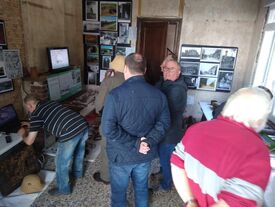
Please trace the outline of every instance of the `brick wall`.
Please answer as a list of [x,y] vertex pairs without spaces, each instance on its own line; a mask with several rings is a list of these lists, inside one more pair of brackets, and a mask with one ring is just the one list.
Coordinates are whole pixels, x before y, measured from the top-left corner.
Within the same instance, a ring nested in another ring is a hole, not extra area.
[[[8,49],[20,49],[20,56],[23,67],[25,66],[25,55],[24,40],[22,22],[21,8],[20,4],[20,0],[1,0],[0,7],[0,19],[4,21],[5,23],[6,38],[8,46]],[[21,92],[21,87],[22,79],[17,79],[13,80],[14,86],[14,91],[0,94],[0,107],[9,104],[13,104],[15,107],[19,116],[22,118],[24,114],[23,112]]]

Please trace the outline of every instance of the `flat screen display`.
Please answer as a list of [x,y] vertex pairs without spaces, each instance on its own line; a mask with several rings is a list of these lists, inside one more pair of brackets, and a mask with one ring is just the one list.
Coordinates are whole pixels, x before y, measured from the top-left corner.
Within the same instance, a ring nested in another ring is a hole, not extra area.
[[69,51],[67,47],[64,47],[60,48],[47,48],[48,54],[49,66],[50,70],[54,71],[55,70],[63,69],[70,66],[69,59]]
[[8,133],[14,132],[13,133],[17,132],[17,131],[20,127],[20,123],[15,110],[12,104],[5,106],[0,108],[0,131]]

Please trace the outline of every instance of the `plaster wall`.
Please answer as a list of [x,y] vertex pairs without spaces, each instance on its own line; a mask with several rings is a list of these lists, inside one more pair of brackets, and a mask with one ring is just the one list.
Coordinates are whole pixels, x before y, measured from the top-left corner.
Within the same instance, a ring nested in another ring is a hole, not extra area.
[[46,47],[53,47],[68,46],[70,50],[70,56],[71,64],[83,66],[83,55],[82,32],[82,2],[73,0],[45,0],[41,1],[33,0],[22,0],[22,11],[25,39],[27,59],[26,64],[28,69],[31,67],[36,67],[40,73],[47,72],[48,70],[48,65]]
[[[232,90],[233,92],[242,87],[250,85],[253,72],[252,67],[255,59],[257,47],[261,32],[261,23],[263,20],[264,11],[260,12],[262,5],[261,0],[202,0],[185,0],[184,2],[183,11],[179,11],[180,2],[177,0],[165,1],[167,0],[141,0],[141,9],[140,16],[148,16],[153,17],[157,16],[166,17],[180,17],[179,15],[183,12],[180,44],[186,44],[205,45],[238,47],[238,55],[234,75]],[[217,100],[221,102],[226,100],[231,93],[214,92],[197,90],[189,90],[188,93],[191,101],[187,108],[187,115],[191,114],[198,119],[201,117],[201,111],[199,107],[199,101],[209,101],[213,99]]]

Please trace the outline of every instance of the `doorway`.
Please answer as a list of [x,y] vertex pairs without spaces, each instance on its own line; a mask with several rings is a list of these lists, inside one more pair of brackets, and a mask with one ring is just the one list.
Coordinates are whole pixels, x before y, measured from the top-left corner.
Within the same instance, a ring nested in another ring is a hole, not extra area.
[[147,62],[147,70],[145,74],[145,78],[149,83],[154,84],[160,79],[161,73],[160,65],[165,57],[171,52],[177,55],[179,46],[181,28],[181,24],[182,20],[178,18],[137,18],[137,32],[138,36],[137,41],[137,52],[141,54],[146,58]]

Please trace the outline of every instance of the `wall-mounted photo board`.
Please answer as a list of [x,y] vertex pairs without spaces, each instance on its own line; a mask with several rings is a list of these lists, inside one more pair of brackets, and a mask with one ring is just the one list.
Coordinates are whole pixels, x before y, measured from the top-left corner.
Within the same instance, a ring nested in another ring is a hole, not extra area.
[[238,48],[236,47],[215,46],[183,44],[181,47],[180,56],[180,62],[182,74],[188,86],[188,88],[193,89],[206,90],[211,91],[230,92],[231,90],[234,76],[234,72],[237,58]]

